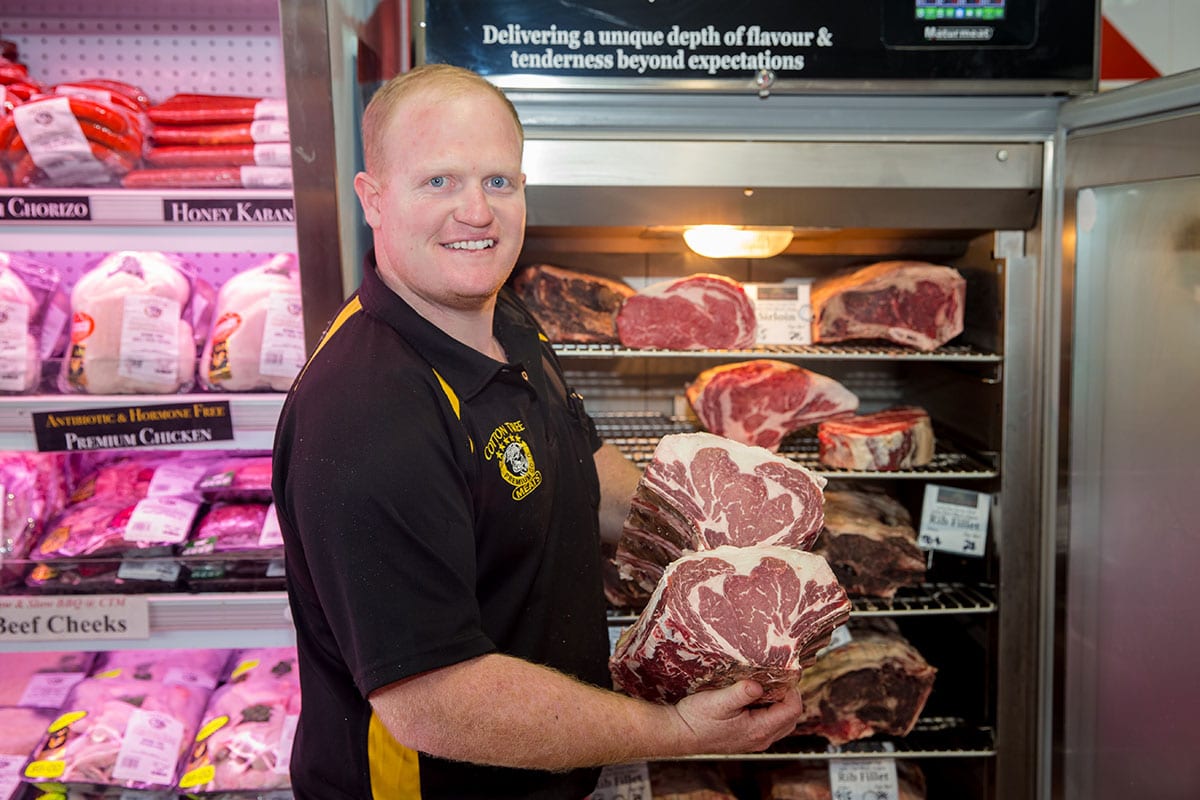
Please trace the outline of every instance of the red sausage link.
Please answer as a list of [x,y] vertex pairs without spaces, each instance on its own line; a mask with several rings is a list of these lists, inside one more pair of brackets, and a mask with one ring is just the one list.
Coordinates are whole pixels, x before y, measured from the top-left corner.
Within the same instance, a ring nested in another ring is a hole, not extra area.
[[240,167],[187,167],[168,169],[143,169],[131,171],[122,178],[122,186],[129,188],[215,188],[242,187]]

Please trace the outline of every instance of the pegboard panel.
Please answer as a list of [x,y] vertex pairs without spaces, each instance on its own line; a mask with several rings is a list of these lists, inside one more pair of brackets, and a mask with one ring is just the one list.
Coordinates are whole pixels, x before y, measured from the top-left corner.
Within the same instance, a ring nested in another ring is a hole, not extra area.
[[[244,253],[178,252],[177,255],[193,266],[197,275],[217,289],[227,280],[242,271],[260,264],[272,257],[275,253]],[[108,255],[108,251],[81,252],[22,251],[15,254],[57,270],[67,291],[102,258]]]
[[208,93],[276,97],[285,97],[285,70],[278,18],[162,19],[163,3],[154,4],[159,16],[140,16],[129,10],[122,19],[95,17],[5,16],[0,36],[17,43],[20,61],[28,66],[32,78],[47,84],[92,77],[121,80],[141,87],[156,103],[178,92]]

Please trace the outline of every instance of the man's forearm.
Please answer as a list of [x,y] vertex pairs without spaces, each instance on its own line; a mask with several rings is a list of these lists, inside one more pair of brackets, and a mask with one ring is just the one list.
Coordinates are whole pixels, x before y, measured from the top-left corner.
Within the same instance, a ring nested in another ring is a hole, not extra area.
[[506,656],[491,654],[400,682],[373,694],[370,699],[377,713],[399,742],[410,748],[449,759],[511,767],[556,770],[692,752],[697,743],[675,707],[651,704],[587,685],[554,670]]
[[605,444],[594,454],[601,490],[599,517],[601,539],[609,545],[616,545],[619,541],[624,523],[642,471],[613,444]]

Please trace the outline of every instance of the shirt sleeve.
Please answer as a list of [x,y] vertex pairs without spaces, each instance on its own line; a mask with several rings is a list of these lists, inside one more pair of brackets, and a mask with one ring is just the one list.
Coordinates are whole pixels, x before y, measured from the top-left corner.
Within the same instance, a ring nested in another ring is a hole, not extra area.
[[298,386],[284,435],[290,436],[286,457],[281,525],[299,542],[311,589],[306,624],[326,625],[362,696],[393,681],[493,651],[495,647],[482,631],[475,591],[475,547],[468,477],[462,453],[464,433],[424,375],[414,368],[389,376],[381,370],[333,388],[318,380]]

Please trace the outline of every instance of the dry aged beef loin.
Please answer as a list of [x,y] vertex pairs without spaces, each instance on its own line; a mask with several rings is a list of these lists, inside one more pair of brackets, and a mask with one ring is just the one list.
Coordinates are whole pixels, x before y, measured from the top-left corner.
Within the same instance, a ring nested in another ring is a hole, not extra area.
[[[774,767],[759,774],[762,799],[767,800],[837,800],[832,795],[829,764],[825,762],[797,761],[781,767]],[[895,759],[899,800],[926,800],[926,780],[919,766],[910,759]]]
[[879,490],[848,488],[827,488],[824,494],[825,525],[811,551],[826,558],[839,581],[850,596],[893,597],[899,587],[919,585],[924,579],[927,563],[917,544],[917,535],[908,511],[897,500]]
[[633,288],[620,281],[547,264],[535,264],[520,269],[513,277],[511,285],[553,343],[617,343],[616,315],[624,300],[636,293]]
[[687,398],[704,428],[711,432],[744,443],[777,450],[784,436],[805,426],[838,415],[855,411],[859,404],[858,398],[836,380],[788,363],[766,358],[745,362],[721,365],[704,371],[686,388]]
[[822,343],[869,339],[881,339],[925,351],[934,350],[962,332],[966,285],[962,275],[952,268],[918,261],[888,261],[870,265],[849,273],[818,281],[811,290],[814,342]]
[[653,348],[677,350],[732,349],[752,347],[755,343],[757,320],[753,304],[740,283],[724,276],[702,273],[681,278],[661,281],[648,286],[625,300],[617,316],[616,323],[621,344],[633,348]]
[[615,688],[653,702],[672,703],[700,690],[727,686],[745,678],[759,681],[765,689],[764,702],[778,701],[797,682],[802,669],[814,661],[817,651],[828,644],[833,629],[848,619],[851,604],[825,561],[817,555],[788,547],[765,546],[745,547],[722,546],[711,551],[685,555],[670,564],[638,620],[622,634],[609,661]]
[[823,465],[836,468],[866,471],[893,471],[923,466],[931,462],[935,451],[935,439],[930,417],[924,409],[913,406],[904,406],[864,415],[846,416],[821,422],[818,426],[818,460]]
[[615,556],[622,578],[640,584],[647,593],[653,591],[665,566],[686,552],[709,550],[725,544],[744,547],[762,544],[807,549],[823,526],[823,498],[824,478],[783,457],[709,433],[670,434],[661,439],[639,481]]
[[823,653],[802,675],[799,685],[805,710],[797,725],[795,734],[821,736],[833,744],[842,744],[881,733],[893,736],[908,735],[922,711],[933,687],[936,671],[901,634],[895,622],[885,618],[856,621],[849,625],[850,641]]

